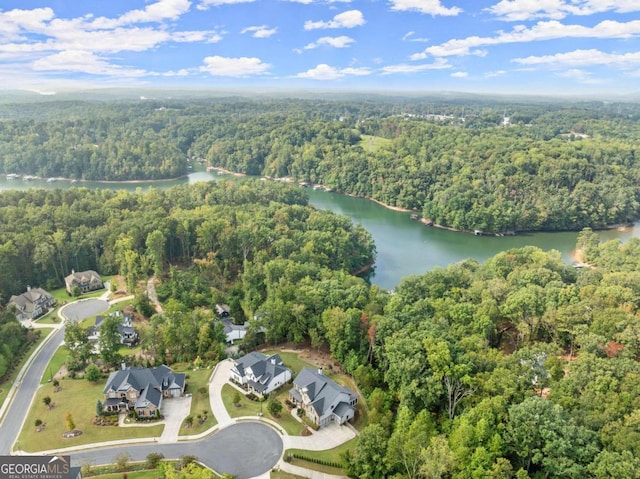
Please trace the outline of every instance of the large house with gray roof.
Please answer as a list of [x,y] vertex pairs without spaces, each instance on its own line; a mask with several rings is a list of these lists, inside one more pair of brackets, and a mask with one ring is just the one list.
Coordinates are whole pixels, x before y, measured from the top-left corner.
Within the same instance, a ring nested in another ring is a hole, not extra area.
[[27,287],[27,291],[19,295],[15,295],[11,296],[8,305],[15,305],[16,311],[16,315],[19,320],[24,321],[35,319],[44,314],[55,304],[55,300],[51,294],[41,288],[35,288]]
[[358,397],[354,392],[349,389],[339,385],[325,375],[321,369],[316,370],[305,366],[293,381],[294,386],[291,390],[289,395],[292,402],[304,410],[306,414],[317,426],[321,427],[333,422],[341,425],[354,418]]
[[230,373],[231,379],[240,384],[252,392],[261,396],[268,394],[272,391],[288,382],[292,376],[292,371],[284,366],[282,360],[278,354],[268,356],[260,352],[251,352],[235,361]]
[[101,278],[99,274],[93,270],[89,270],[81,272],[76,272],[72,270],[71,274],[65,277],[65,283],[66,289],[69,294],[73,293],[74,288],[78,288],[81,293],[85,293],[103,288],[104,286]]
[[104,397],[103,408],[104,412],[134,411],[141,417],[156,417],[156,411],[161,411],[163,398],[179,397],[184,394],[185,382],[185,373],[175,373],[165,365],[154,368],[145,368],[137,367],[125,368],[111,373],[103,391]]

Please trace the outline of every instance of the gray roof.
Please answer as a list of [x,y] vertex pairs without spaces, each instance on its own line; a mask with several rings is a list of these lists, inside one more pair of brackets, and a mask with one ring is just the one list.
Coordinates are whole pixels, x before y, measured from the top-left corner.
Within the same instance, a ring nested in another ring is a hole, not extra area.
[[255,381],[249,381],[249,383],[256,391],[261,392],[267,390],[271,381],[284,372],[289,369],[283,366],[283,362],[279,355],[275,354],[268,356],[260,352],[252,352],[236,360],[236,369],[240,376],[245,376],[245,371],[250,368],[253,375],[256,379]]
[[294,385],[299,389],[304,391],[309,398],[311,406],[314,408],[319,417],[323,417],[333,405],[337,409],[342,404],[348,407],[352,407],[346,402],[339,399],[345,394],[349,401],[357,400],[357,396],[353,391],[338,384],[317,370],[312,368],[304,367],[297,376],[294,381]]
[[39,301],[52,301],[53,297],[45,290],[41,288],[31,288],[27,291],[19,295],[12,295],[9,301],[9,304],[15,304],[20,311],[31,313],[35,309],[34,304]]
[[151,386],[147,386],[142,392],[140,396],[137,400],[135,406],[137,408],[143,408],[147,407],[146,401],[152,404],[157,408],[159,408],[161,403],[162,395],[161,391]]
[[75,284],[81,284],[94,282],[98,282],[102,283],[100,275],[96,271],[90,270],[80,272],[76,272],[74,271],[69,275],[65,277],[65,282],[67,286]]
[[140,392],[148,386],[161,392],[170,389],[184,389],[185,379],[185,373],[173,373],[167,366],[162,365],[155,368],[146,368],[136,367],[115,371],[110,374],[103,392],[105,394],[112,390],[118,392],[125,392],[131,387]]

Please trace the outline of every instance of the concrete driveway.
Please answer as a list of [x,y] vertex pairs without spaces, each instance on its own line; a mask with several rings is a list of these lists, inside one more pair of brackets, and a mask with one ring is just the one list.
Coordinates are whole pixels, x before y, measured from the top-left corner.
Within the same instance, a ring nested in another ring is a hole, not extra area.
[[190,412],[192,397],[169,398],[164,398],[162,402],[162,413],[165,417],[164,421],[165,427],[159,439],[159,443],[174,443],[178,441],[178,437],[181,424]]

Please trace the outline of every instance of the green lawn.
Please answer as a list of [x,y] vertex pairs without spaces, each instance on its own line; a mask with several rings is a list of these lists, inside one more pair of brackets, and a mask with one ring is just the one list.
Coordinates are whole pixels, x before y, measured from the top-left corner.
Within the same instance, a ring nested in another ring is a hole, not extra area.
[[377,152],[380,148],[391,144],[392,140],[376,136],[366,135],[360,134],[361,138],[360,145],[365,151],[369,153],[373,153]]
[[[207,369],[201,369],[197,371],[188,371],[189,378],[186,380],[187,386],[186,392],[192,394],[190,415],[194,418],[194,422],[191,428],[187,428],[184,422],[181,427],[179,435],[195,435],[203,432],[217,424],[217,422],[211,410],[208,389],[208,380],[211,375],[211,370]],[[207,420],[200,424],[198,424],[197,414],[202,414],[203,409],[207,411]],[[198,390],[203,387],[208,391],[203,395]]]
[[301,476],[296,475],[286,472],[282,471],[272,470],[270,473],[270,479],[305,479]]
[[267,350],[263,351],[266,355],[277,354],[281,357],[285,366],[293,370],[294,374],[294,377],[300,372],[303,367],[307,367],[314,368],[314,365],[303,360],[299,358],[297,354],[292,352],[283,352],[273,349],[275,350]]
[[49,382],[54,375],[59,371],[63,364],[67,361],[69,352],[63,345],[57,349],[49,363],[41,379],[41,384],[45,384]]
[[[356,444],[357,438],[354,438],[335,448],[323,451],[311,451],[299,449],[287,449],[284,453],[284,457],[286,458],[288,454],[300,454],[306,457],[328,461],[342,463],[342,454],[348,450],[353,450]],[[292,458],[291,463],[305,468],[340,475],[345,473],[342,469],[326,466],[307,461]]]
[[[271,419],[276,422],[290,435],[300,435],[304,426],[291,416],[284,404],[281,413],[281,417],[277,418],[273,416],[268,412],[267,407],[268,401],[262,402],[262,410],[261,403],[247,399],[244,395],[240,394],[240,406],[238,407],[233,404],[233,399],[236,389],[228,384],[223,386],[222,393],[223,402],[231,417],[252,416],[257,416],[262,412],[265,418]],[[287,394],[286,388],[282,388],[286,390],[275,396],[278,397],[282,394]]]
[[[90,423],[96,412],[96,401],[103,398],[102,391],[105,384],[101,381],[94,384],[82,379],[73,380],[69,379],[64,379],[59,382],[62,388],[59,392],[53,392],[53,386],[49,384],[42,385],[38,390],[19,437],[17,447],[28,452],[34,452],[98,442],[133,438],[156,437],[161,435],[164,425],[148,427],[123,428],[112,426],[96,426]],[[67,430],[65,418],[68,412],[72,413],[75,428],[82,431],[82,435],[72,438],[62,438],[61,434]],[[42,432],[37,432],[34,424],[36,419],[41,419],[47,425]],[[54,406],[50,411],[44,404],[42,399],[46,396],[51,397]]]
[[[157,479],[158,474],[156,468],[151,470],[136,471],[126,472],[127,479]],[[87,476],[88,477],[93,477],[97,479],[123,479],[123,472],[116,472],[118,473],[102,474],[103,475]]]
[[6,378],[4,382],[0,382],[0,407],[3,405],[8,395],[10,388],[16,379],[19,372],[34,351],[48,336],[52,332],[53,328],[39,328],[40,336],[26,351],[19,363],[15,367],[11,373]]

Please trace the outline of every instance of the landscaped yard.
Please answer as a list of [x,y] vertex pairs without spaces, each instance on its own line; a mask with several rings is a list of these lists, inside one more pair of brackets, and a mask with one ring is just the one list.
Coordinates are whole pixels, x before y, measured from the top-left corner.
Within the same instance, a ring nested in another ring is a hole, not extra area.
[[276,470],[272,470],[270,473],[270,479],[304,479],[303,476],[300,476],[289,473],[282,471]]
[[[335,448],[323,451],[311,451],[299,449],[287,449],[284,454],[285,459],[290,454],[299,454],[309,458],[318,459],[331,462],[342,463],[342,455],[348,450],[352,450],[356,444],[357,438],[354,438]],[[317,464],[313,462],[297,459],[292,459],[290,462],[295,465],[332,474],[341,474],[345,473],[341,469]]]
[[[240,394],[240,407],[234,405],[233,400],[235,393],[238,390],[228,384],[223,386],[222,393],[223,402],[231,417],[252,416],[257,416],[262,412],[265,418],[275,421],[290,435],[300,435],[304,425],[293,418],[287,408],[283,405],[280,418],[273,417],[267,410],[268,401],[262,402],[262,409],[261,402],[253,401]],[[282,394],[288,394],[286,386],[281,393],[275,397],[279,397]]]
[[[82,379],[73,380],[69,379],[60,380],[61,391],[54,393],[52,384],[44,384],[38,389],[18,440],[16,447],[27,452],[34,452],[97,442],[146,437],[157,437],[161,435],[164,426],[122,428],[114,426],[95,426],[91,422],[96,413],[96,403],[98,399],[102,400],[104,383],[100,381],[94,384]],[[76,429],[82,431],[81,435],[71,438],[63,438],[62,434],[69,429],[66,424],[66,416],[70,411]],[[46,425],[42,432],[37,432],[35,425],[36,418],[42,420]],[[54,406],[51,410],[43,402],[44,396],[49,396]]]
[[[188,429],[184,421],[178,435],[195,435],[203,432],[217,424],[217,422],[211,410],[209,394],[208,381],[212,371],[208,369],[201,369],[196,371],[187,371],[189,377],[186,381],[187,385],[186,393],[192,394],[191,407],[190,414],[193,418],[193,425]],[[200,425],[197,416],[205,410],[207,411],[207,420]],[[202,394],[200,391],[201,388],[205,388],[207,394]]]
[[49,363],[41,379],[41,384],[45,384],[51,381],[52,379],[60,369],[65,362],[67,361],[69,352],[63,345],[57,349]]
[[34,351],[47,337],[51,333],[53,328],[39,328],[40,336],[30,347],[25,353],[23,357],[13,370],[7,377],[5,381],[0,382],[0,408],[4,403],[12,385],[15,381],[19,372]]

